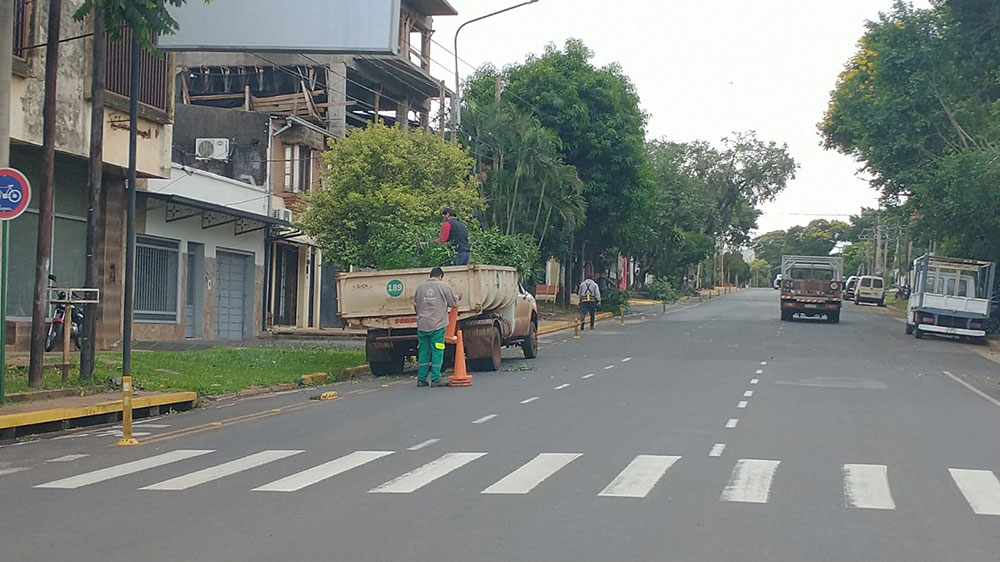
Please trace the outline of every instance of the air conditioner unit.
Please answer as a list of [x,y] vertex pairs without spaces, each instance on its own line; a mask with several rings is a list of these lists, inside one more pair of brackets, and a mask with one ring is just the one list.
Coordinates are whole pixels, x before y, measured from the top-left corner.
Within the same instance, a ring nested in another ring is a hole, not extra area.
[[272,209],[272,216],[273,218],[291,223],[293,218],[292,210],[283,208],[277,209]]
[[230,140],[226,138],[197,138],[195,144],[196,158],[203,160],[223,160],[228,159],[230,152]]

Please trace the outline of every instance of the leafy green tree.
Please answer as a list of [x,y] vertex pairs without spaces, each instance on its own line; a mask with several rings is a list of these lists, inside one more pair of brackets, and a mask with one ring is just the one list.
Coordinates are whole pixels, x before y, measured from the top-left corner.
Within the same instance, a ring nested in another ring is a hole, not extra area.
[[954,0],[934,2],[930,9],[917,9],[902,1],[868,25],[856,55],[845,65],[820,128],[826,147],[856,157],[873,176],[872,185],[881,191],[885,203],[901,206],[913,219],[913,232],[923,244],[941,240],[949,252],[995,260],[1000,257],[1000,149],[1000,88],[996,78],[1000,73],[1000,8],[992,0]]
[[323,156],[327,169],[321,186],[310,193],[308,205],[300,220],[305,231],[315,238],[328,258],[340,266],[376,267],[399,266],[399,256],[412,254],[417,245],[430,239],[435,226],[440,224],[440,209],[451,206],[473,228],[472,213],[484,207],[471,173],[473,161],[465,151],[433,134],[417,130],[405,131],[380,125],[372,125],[366,128],[353,130],[345,139],[332,140]]
[[[544,127],[554,132],[559,140],[558,148],[564,162],[576,169],[583,184],[583,196],[586,201],[586,226],[575,239],[570,231],[567,242],[574,241],[577,250],[582,247],[585,261],[590,261],[606,250],[634,250],[641,238],[652,177],[644,142],[647,115],[639,108],[639,100],[634,87],[617,64],[599,68],[592,65],[593,53],[581,41],[570,39],[562,50],[550,44],[540,56],[530,55],[524,63],[511,65],[502,70],[503,102],[529,114]],[[468,102],[482,108],[492,101],[495,70],[487,69],[472,78],[466,89]],[[558,231],[566,224],[554,226]]]
[[769,285],[772,279],[771,270],[771,264],[767,261],[759,258],[750,263],[750,270],[754,286],[759,287],[765,287]]

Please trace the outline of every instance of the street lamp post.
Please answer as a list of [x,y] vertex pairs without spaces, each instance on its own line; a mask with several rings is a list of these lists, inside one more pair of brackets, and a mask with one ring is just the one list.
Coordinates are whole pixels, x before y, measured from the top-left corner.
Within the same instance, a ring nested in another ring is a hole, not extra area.
[[459,64],[458,49],[458,36],[461,30],[466,26],[472,23],[477,22],[536,2],[539,0],[527,0],[527,1],[472,19],[463,23],[455,32],[453,49],[455,69],[455,94],[452,99],[452,141],[457,141],[457,131],[461,123],[460,106],[460,101],[461,97],[460,92]]

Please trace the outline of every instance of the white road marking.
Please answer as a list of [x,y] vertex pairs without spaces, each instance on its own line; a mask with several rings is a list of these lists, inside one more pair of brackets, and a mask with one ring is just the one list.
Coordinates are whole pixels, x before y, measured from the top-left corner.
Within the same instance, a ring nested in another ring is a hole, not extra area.
[[629,464],[605,489],[597,495],[607,497],[622,497],[645,498],[672,465],[682,458],[679,456],[637,455]]
[[441,457],[414,470],[398,477],[369,491],[369,493],[411,493],[452,472],[486,455],[486,453],[447,453]]
[[219,408],[219,409],[229,407],[235,406],[237,404],[234,402],[230,402],[232,403],[223,404],[216,407]]
[[739,420],[734,418],[728,420],[725,426],[727,428],[735,428],[737,425]]
[[944,374],[967,388],[968,389],[987,400],[996,406],[1000,407],[1000,401],[994,398],[979,390],[947,371],[943,371],[943,375]]
[[520,404],[528,404],[539,399],[538,395],[530,398],[521,401]]
[[721,501],[753,503],[767,503],[775,473],[781,461],[774,460],[740,459],[737,463],[733,471],[729,482],[720,496]]
[[744,392],[743,396],[748,398],[753,396],[753,391],[752,391],[749,390]]
[[473,421],[470,423],[477,424],[481,424],[493,419],[497,417],[497,414],[490,414]]
[[595,376],[594,372],[589,374],[585,375],[581,378],[583,379],[587,379]]
[[170,424],[154,424],[140,423],[133,426],[135,428],[143,428],[158,429],[167,428],[171,427]]
[[432,438],[434,439],[429,439],[416,445],[407,448],[408,451],[416,451],[439,442],[441,440],[438,438]]
[[712,457],[721,457],[727,445],[723,443],[716,443],[710,451],[709,456]]
[[604,366],[604,370],[609,370],[614,368],[616,366],[614,365],[609,365],[605,367]]
[[975,513],[981,515],[1000,515],[1000,482],[993,472],[985,470],[952,469],[948,469],[956,484]]
[[747,407],[748,403],[747,401],[739,401],[737,407],[738,408],[742,409]]
[[762,361],[760,364],[763,366],[766,366],[767,365],[767,361]]
[[758,384],[759,380],[758,378],[753,378],[752,380],[751,378],[750,384],[754,385]]
[[56,458],[48,460],[47,462],[69,462],[90,456],[89,454],[68,454],[63,456]]
[[480,493],[484,494],[526,494],[551,476],[582,455],[578,453],[541,453],[530,461]]
[[569,383],[565,383],[563,384],[553,388],[556,390],[559,390],[564,389],[570,386],[570,384]]
[[761,375],[763,374],[763,369],[757,369],[754,374]]
[[28,470],[28,467],[16,467],[12,468],[0,468],[0,476],[8,475]]
[[265,450],[235,460],[200,470],[141,488],[139,490],[158,490],[177,491],[184,490],[273,462],[285,458],[304,452],[300,450]]
[[55,437],[51,440],[59,440],[75,438],[82,437],[86,437],[90,435],[89,433],[84,433],[80,434],[75,434],[65,435],[57,437]]
[[843,464],[844,490],[846,506],[855,508],[892,510],[896,507],[890,491],[887,474],[887,469],[886,465],[862,464]]
[[[101,437],[123,437],[123,430],[110,430],[96,435],[94,436]],[[142,437],[151,435],[151,432],[133,432],[132,435],[134,437]]]
[[623,364],[624,362],[628,362],[632,360],[632,358],[630,357],[625,357],[627,358],[623,358],[622,360]]
[[39,485],[34,487],[42,488],[74,489],[169,464],[214,452],[214,450],[187,450],[181,449],[126,463]]
[[294,492],[338,475],[393,453],[392,451],[357,451],[347,455],[256,488],[252,491]]

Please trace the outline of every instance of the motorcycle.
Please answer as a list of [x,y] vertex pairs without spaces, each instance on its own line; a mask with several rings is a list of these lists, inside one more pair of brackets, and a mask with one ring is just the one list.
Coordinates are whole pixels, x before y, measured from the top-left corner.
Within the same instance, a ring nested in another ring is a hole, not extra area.
[[911,292],[911,288],[907,285],[902,285],[897,288],[895,296],[897,300],[908,300]]
[[[65,327],[65,320],[66,304],[59,303],[55,307],[53,315],[45,342],[45,351],[49,352],[59,343],[63,341],[63,331]],[[81,350],[80,335],[84,319],[82,307],[76,306],[72,309],[71,327],[70,325],[71,332],[70,336],[76,350]],[[61,290],[58,294],[58,299],[63,301],[66,297],[66,292]],[[49,275],[50,285],[56,283],[56,276]]]

